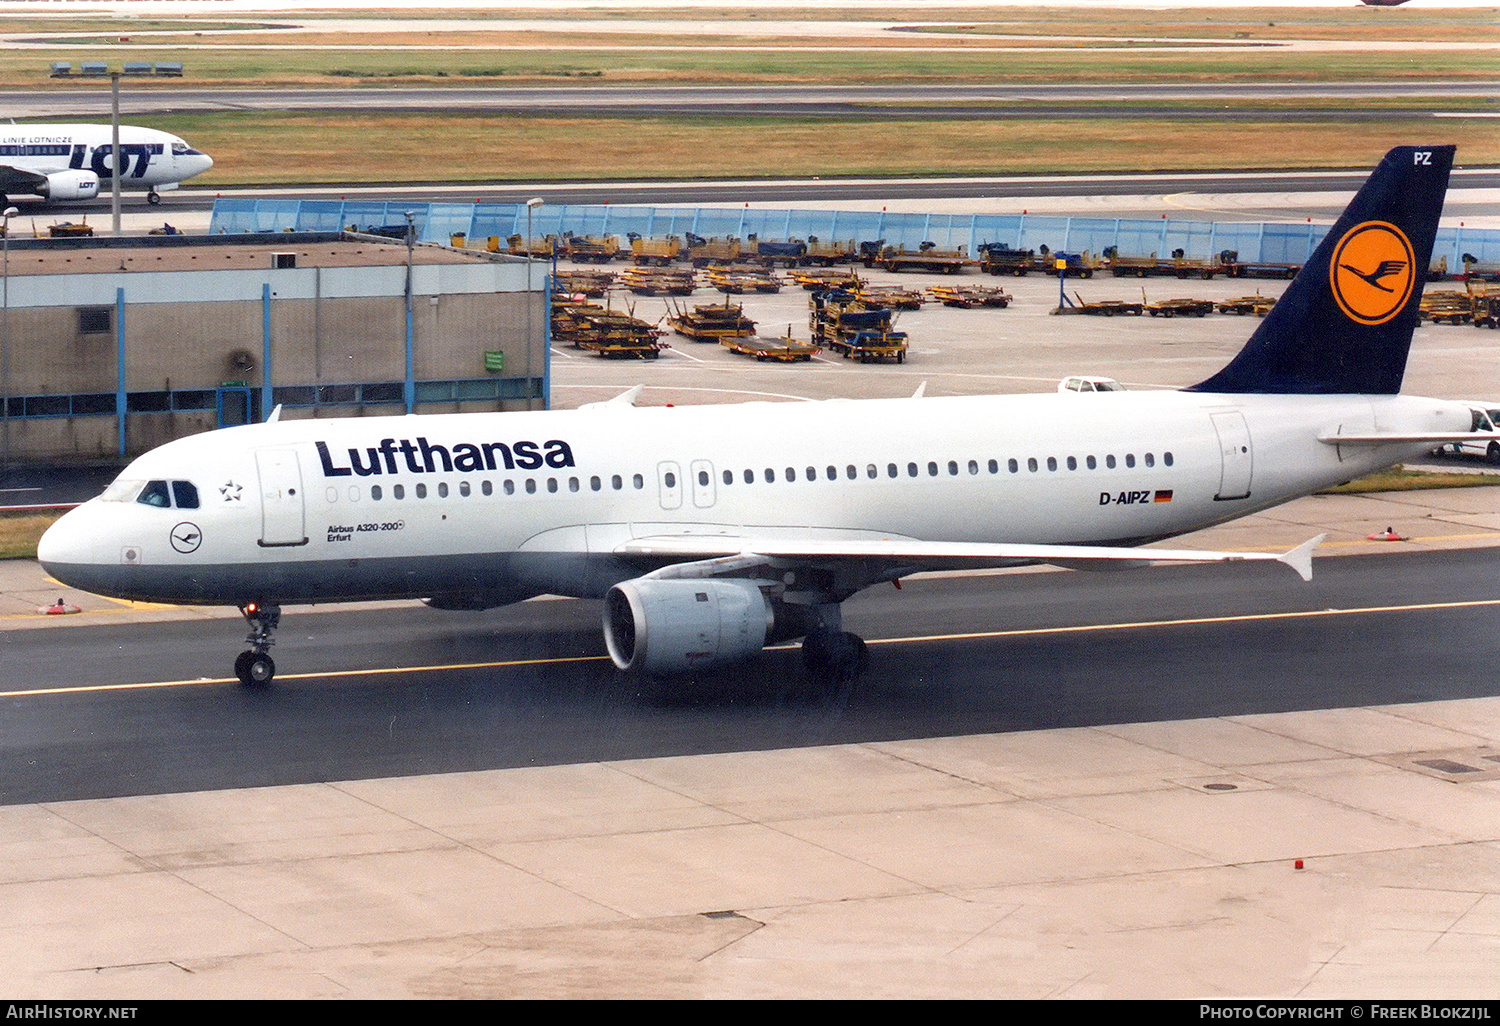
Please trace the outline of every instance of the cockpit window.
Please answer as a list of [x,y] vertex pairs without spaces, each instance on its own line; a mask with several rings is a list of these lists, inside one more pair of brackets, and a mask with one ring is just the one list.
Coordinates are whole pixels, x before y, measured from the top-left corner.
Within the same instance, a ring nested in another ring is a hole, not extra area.
[[147,482],[136,501],[140,503],[156,507],[167,508],[171,506],[171,500],[166,481],[154,480]]
[[200,151],[194,149],[184,142],[174,142],[171,146],[171,151],[174,156],[195,155],[200,155]]
[[129,502],[134,500],[144,483],[138,479],[128,479],[118,478],[109,485],[101,495],[102,501]]
[[195,485],[187,481],[172,481],[171,485],[175,506],[180,509],[194,509],[199,508],[199,496]]

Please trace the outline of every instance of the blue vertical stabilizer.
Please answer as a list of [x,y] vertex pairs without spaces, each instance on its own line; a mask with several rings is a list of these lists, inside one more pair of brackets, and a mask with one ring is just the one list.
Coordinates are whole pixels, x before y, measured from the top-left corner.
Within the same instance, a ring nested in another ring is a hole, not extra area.
[[1400,390],[1455,151],[1454,146],[1403,146],[1390,150],[1239,354],[1219,373],[1187,390],[1212,393],[1395,394]]

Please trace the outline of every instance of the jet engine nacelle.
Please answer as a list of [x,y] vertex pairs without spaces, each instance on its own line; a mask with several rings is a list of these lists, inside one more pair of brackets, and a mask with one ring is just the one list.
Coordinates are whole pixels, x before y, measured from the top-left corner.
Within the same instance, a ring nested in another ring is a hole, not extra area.
[[618,669],[664,674],[710,667],[750,658],[762,650],[774,618],[772,606],[755,582],[747,580],[687,579],[637,579],[614,585],[604,598],[603,625],[608,652]]
[[52,201],[67,201],[92,199],[98,195],[100,187],[100,180],[97,174],[90,171],[76,170],[67,170],[46,175],[46,181],[37,189],[41,195]]

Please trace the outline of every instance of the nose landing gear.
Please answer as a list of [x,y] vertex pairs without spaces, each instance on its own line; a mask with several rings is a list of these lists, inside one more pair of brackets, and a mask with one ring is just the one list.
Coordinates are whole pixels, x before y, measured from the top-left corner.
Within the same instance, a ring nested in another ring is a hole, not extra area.
[[159,205],[161,201],[161,197],[159,193],[153,189],[147,193],[146,197],[148,204],[154,206]]
[[235,661],[235,674],[242,684],[257,686],[270,683],[275,674],[275,664],[268,651],[273,644],[272,633],[279,624],[280,606],[263,606],[256,603],[250,603],[240,608],[251,628],[247,641],[251,648],[239,655]]

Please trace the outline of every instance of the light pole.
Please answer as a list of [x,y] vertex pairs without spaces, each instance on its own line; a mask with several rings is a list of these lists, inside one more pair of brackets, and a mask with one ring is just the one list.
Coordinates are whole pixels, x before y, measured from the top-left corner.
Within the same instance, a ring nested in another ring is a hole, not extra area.
[[413,328],[413,257],[415,237],[414,220],[414,211],[408,210],[403,213],[407,223],[406,237],[407,251],[405,290],[405,365],[404,398],[407,415],[414,413],[414,351]]
[[0,407],[4,407],[0,417],[3,421],[3,456],[0,460],[0,466],[8,466],[11,458],[11,444],[9,418],[9,405],[11,386],[10,363],[10,341],[8,309],[8,253],[9,225],[12,218],[18,215],[19,209],[13,206],[6,208],[0,216],[4,220],[0,230],[0,247],[3,251],[3,269],[0,273]]
[[121,222],[120,189],[121,170],[120,149],[119,90],[120,72],[111,72],[112,108],[111,191],[112,233],[115,237],[121,235]]
[[529,391],[532,374],[533,315],[532,310],[534,305],[532,223],[532,212],[544,204],[544,200],[538,197],[527,200],[526,281],[526,337],[525,341],[527,384],[527,409],[532,408]]

